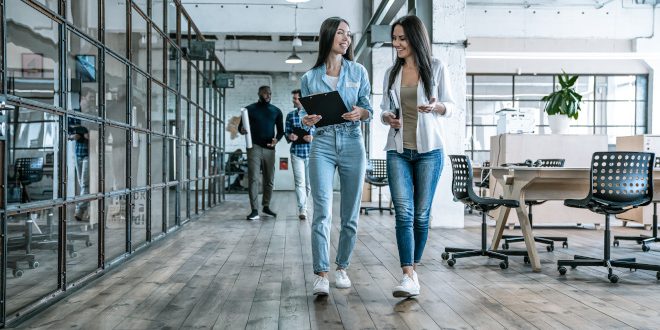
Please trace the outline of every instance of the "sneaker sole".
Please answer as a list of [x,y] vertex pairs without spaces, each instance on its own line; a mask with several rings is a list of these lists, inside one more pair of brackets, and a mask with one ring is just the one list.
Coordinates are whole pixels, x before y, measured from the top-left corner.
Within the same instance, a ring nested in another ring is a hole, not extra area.
[[318,291],[320,292],[315,292],[312,294],[319,296],[326,296],[330,294],[328,292]]
[[420,295],[419,294],[419,292],[415,293],[413,293],[405,291],[393,291],[393,296],[397,298],[408,298],[416,296]]
[[351,287],[351,284],[345,286],[341,285],[335,284],[335,287],[341,289],[346,289]]
[[258,220],[259,218],[259,216],[255,216],[257,217],[248,217],[247,220]]

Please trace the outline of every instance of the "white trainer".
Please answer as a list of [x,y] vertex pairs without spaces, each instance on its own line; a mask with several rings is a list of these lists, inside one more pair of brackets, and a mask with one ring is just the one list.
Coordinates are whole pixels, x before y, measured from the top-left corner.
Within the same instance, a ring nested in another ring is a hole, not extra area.
[[[393,296],[399,298],[407,298],[419,295],[420,291],[420,287],[415,280],[415,279],[410,277],[406,274],[404,274],[402,279],[399,285],[394,288],[393,292]],[[412,277],[416,277],[414,273]]]
[[340,269],[335,271],[335,284],[337,288],[347,288],[351,287],[351,282],[345,270],[344,269]]
[[314,282],[313,293],[314,295],[327,296],[329,293],[329,281],[327,277],[326,277],[315,275],[314,278]]

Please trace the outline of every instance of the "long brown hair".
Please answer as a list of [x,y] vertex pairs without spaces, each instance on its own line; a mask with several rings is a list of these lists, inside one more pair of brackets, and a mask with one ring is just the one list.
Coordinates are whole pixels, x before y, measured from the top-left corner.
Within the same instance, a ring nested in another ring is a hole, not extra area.
[[[427,98],[430,99],[432,94],[431,90],[433,85],[432,70],[432,54],[429,37],[425,26],[421,20],[416,16],[412,15],[408,15],[400,18],[392,24],[391,33],[393,35],[394,29],[398,24],[402,27],[407,40],[414,55],[420,77],[424,86],[424,91]],[[398,74],[405,62],[403,58],[397,57],[389,76],[388,89],[391,89]]]
[[[322,66],[325,62],[332,49],[336,32],[340,23],[343,22],[350,26],[345,19],[338,17],[331,17],[324,20],[320,28],[319,37],[319,48],[317,60],[312,69]],[[346,52],[346,53],[342,56],[348,60],[353,60],[353,45],[352,40]]]

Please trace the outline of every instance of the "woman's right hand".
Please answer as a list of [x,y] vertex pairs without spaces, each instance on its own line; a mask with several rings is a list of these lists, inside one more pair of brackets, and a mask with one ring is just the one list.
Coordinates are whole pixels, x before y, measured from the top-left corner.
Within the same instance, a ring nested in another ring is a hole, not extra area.
[[401,128],[401,124],[400,119],[397,119],[394,113],[390,112],[386,112],[383,116],[383,119],[385,123],[389,124],[392,128],[397,129]]
[[302,122],[304,125],[309,127],[313,126],[317,123],[322,119],[322,116],[318,115],[310,115],[308,114],[302,118]]

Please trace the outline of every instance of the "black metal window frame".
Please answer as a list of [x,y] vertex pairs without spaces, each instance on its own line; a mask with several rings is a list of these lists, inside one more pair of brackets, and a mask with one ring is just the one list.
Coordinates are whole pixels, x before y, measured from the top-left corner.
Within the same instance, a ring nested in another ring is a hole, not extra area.
[[[484,158],[476,154],[485,155],[484,159],[488,159],[490,149],[481,149],[475,148],[474,138],[477,127],[488,127],[496,129],[498,124],[474,124],[475,112],[475,102],[480,102],[509,101],[513,103],[518,102],[541,102],[541,98],[518,100],[516,98],[516,77],[526,76],[529,77],[552,77],[553,92],[558,87],[557,74],[521,74],[523,75],[500,73],[467,73],[468,83],[466,88],[469,92],[466,96],[466,111],[469,111],[468,115],[473,121],[466,120],[466,133],[469,133],[467,148],[463,151],[472,159]],[[582,109],[590,111],[593,115],[592,122],[590,125],[571,125],[574,127],[591,128],[591,134],[598,134],[597,129],[602,128],[614,128],[618,127],[633,128],[637,134],[645,134],[648,130],[649,121],[648,106],[648,83],[644,92],[646,96],[641,102],[638,98],[641,80],[648,81],[648,75],[640,74],[602,74],[586,73],[582,74],[578,73],[581,80],[585,77],[593,77],[592,87],[595,92],[598,77],[629,76],[636,76],[635,84],[636,88],[635,99],[631,100],[588,100],[582,101]],[[603,125],[596,123],[596,105],[602,103],[631,102],[631,101],[636,103],[643,102],[643,109],[635,108],[635,125]],[[491,76],[507,77],[511,77],[511,98],[504,99],[500,98],[475,98],[475,77],[493,77]],[[541,126],[537,120],[536,128],[548,127],[547,123]],[[643,123],[639,124],[637,118],[643,118]],[[642,116],[637,115],[639,110],[644,112]],[[540,116],[543,116],[543,110],[540,108]]]
[[[98,151],[106,145],[104,134],[107,127],[120,128],[126,132],[126,189],[106,192],[104,184],[106,158],[103,152],[98,153],[99,167],[95,169],[99,179],[98,193],[69,197],[60,192],[55,200],[8,205],[6,184],[3,188],[0,212],[2,224],[2,251],[7,251],[7,217],[50,208],[59,210],[57,288],[48,294],[7,313],[7,252],[1,254],[1,274],[0,326],[11,325],[45,308],[79,287],[83,286],[109,269],[124,262],[136,252],[146,248],[224,200],[222,157],[224,153],[224,89],[215,88],[212,83],[215,72],[224,71],[224,67],[213,53],[210,61],[191,60],[184,44],[195,38],[204,38],[178,0],[162,1],[162,22],[156,24],[151,19],[154,9],[152,0],[146,0],[146,12],[132,0],[126,0],[126,54],[120,54],[105,46],[105,0],[97,0],[98,32],[96,38],[87,34],[64,16],[73,0],[58,0],[56,11],[35,0],[17,0],[47,17],[59,25],[58,42],[58,94],[59,104],[54,106],[7,94],[7,78],[6,9],[14,0],[0,0],[0,22],[3,31],[0,35],[2,91],[8,105],[55,114],[59,121],[60,149],[57,187],[62,190],[66,183],[67,174],[65,142],[66,124],[69,118],[77,118],[99,125]],[[73,281],[67,280],[66,207],[77,202],[98,202],[98,267],[87,275]],[[98,48],[97,89],[99,96],[99,114],[91,115],[67,109],[66,102],[68,79],[66,75],[68,36],[69,32]],[[167,154],[169,142],[173,142],[172,152],[175,157],[176,174],[172,179],[168,173],[163,174],[163,182],[151,184],[152,167],[148,165],[146,171],[146,185],[132,187],[131,174],[132,143],[135,133],[147,137],[147,164],[152,164],[151,140],[155,137],[162,139],[163,157]],[[113,259],[105,260],[104,249],[105,200],[119,196],[126,198],[126,241],[125,252]],[[107,118],[104,93],[106,56],[111,56],[126,66],[126,122],[119,122]],[[131,61],[132,15],[140,15],[146,22],[146,41],[152,40],[152,33],[157,33],[163,42],[162,58],[153,58],[152,42],[147,42],[147,59],[146,70]],[[132,81],[134,73],[146,77],[146,127],[135,126],[132,122]],[[132,244],[132,199],[135,194],[147,194],[145,243]],[[154,85],[162,89],[162,107],[164,131],[152,126],[152,89]],[[163,193],[161,232],[151,232],[151,193]],[[183,110],[187,118],[185,125],[199,125],[193,137],[189,128],[186,136],[178,136],[183,123]],[[175,95],[173,127],[168,122],[168,101],[171,94]],[[169,219],[171,212],[166,212],[172,205],[164,199],[169,190],[174,190],[174,219]],[[176,17],[176,38],[170,38],[170,14],[174,9]],[[152,75],[153,61],[161,61],[159,66],[163,71],[161,76]],[[181,62],[188,65],[187,74],[195,77],[182,77]],[[186,20],[188,29],[182,38],[181,20]],[[186,95],[181,95],[181,82],[187,82]],[[189,148],[195,148],[196,160],[190,157]],[[187,210],[178,212],[184,197]],[[3,156],[5,169],[9,166],[6,151]],[[182,162],[187,162],[187,173],[182,173]],[[191,168],[190,163],[194,163],[194,176],[190,176]],[[168,57],[171,51],[176,55],[174,61]],[[193,78],[196,91],[192,98]],[[7,172],[3,171],[3,183],[7,178]],[[182,99],[187,106],[181,110]],[[189,119],[201,116],[201,121]],[[6,125],[8,116],[3,116]],[[194,185],[194,193],[189,189]]]

